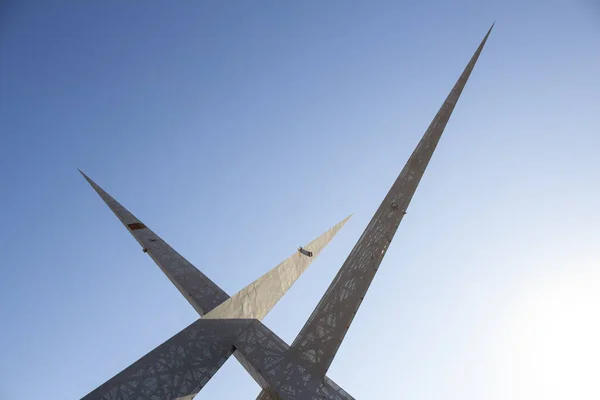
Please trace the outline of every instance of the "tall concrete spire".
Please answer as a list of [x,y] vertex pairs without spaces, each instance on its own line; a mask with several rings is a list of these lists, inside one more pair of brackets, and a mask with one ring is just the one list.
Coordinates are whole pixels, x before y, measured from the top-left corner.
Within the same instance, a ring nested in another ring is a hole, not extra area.
[[431,123],[401,172],[368,225],[331,284],[291,347],[298,357],[313,364],[316,373],[324,375],[328,369],[376,273],[406,211],[463,89],[492,30],[492,25],[443,104]]
[[352,216],[348,216],[306,246],[301,248],[281,263],[205,315],[203,319],[234,318],[253,318],[262,320],[273,307],[282,297],[339,231]]
[[201,272],[157,235],[85,174],[80,170],[82,175],[138,242],[142,248],[155,262],[197,312],[202,316],[228,299],[228,295],[211,280]]

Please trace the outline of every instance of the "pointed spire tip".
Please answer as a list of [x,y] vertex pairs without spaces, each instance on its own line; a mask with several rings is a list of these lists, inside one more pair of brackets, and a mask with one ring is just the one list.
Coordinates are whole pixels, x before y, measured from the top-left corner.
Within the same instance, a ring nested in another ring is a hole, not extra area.
[[88,183],[94,187],[95,183],[96,182],[93,182],[91,178],[86,175],[82,170],[78,168],[78,170],[80,173]]
[[486,35],[486,39],[489,36],[493,29],[495,25],[496,21],[495,19],[494,21],[490,27]]

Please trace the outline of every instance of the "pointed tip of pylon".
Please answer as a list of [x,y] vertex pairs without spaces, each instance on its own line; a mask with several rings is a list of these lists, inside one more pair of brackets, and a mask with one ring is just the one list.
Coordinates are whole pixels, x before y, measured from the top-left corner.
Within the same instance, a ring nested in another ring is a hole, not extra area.
[[95,190],[97,186],[95,182],[80,169],[78,167],[78,170],[80,173],[89,184],[90,184]]
[[489,36],[493,29],[495,25],[496,21],[497,20],[494,20],[488,31],[486,35],[486,37]]
[[77,169],[82,176],[89,182],[91,179],[79,168],[77,168]]
[[482,50],[486,43],[495,25],[496,21],[494,19],[494,21],[490,27],[482,40],[478,49],[476,52],[477,55]]
[[346,217],[341,221],[338,224],[342,226],[346,224],[351,218],[353,215],[353,213],[352,213]]

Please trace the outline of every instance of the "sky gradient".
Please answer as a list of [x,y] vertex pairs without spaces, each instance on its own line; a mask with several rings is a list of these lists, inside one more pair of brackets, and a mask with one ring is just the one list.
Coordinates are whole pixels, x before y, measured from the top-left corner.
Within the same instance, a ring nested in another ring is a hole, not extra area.
[[[465,89],[409,209],[328,375],[357,399],[598,399],[600,367],[600,176],[600,3],[592,1],[433,1],[305,2],[9,1],[0,4],[0,248],[3,254],[0,300],[2,359],[0,366],[0,398],[78,399],[193,321],[197,315],[81,177],[78,167],[230,294],[236,292],[351,212],[355,215],[264,322],[289,344],[304,324],[492,22],[497,23]],[[205,387],[198,398],[254,399],[260,388],[232,358]]]

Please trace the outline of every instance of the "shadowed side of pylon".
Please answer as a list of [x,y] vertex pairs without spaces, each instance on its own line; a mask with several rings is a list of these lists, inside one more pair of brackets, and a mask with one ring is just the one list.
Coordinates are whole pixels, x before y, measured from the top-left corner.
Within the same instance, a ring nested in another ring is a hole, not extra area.
[[191,399],[207,383],[234,351],[233,345],[236,337],[254,321],[250,320],[208,320],[200,319],[193,323],[87,395],[81,400],[146,399],[162,399],[167,400],[185,398]]
[[92,187],[142,247],[143,251],[149,255],[197,312],[202,316],[229,298],[223,290],[176,251],[111,196],[80,170],[80,172]]

